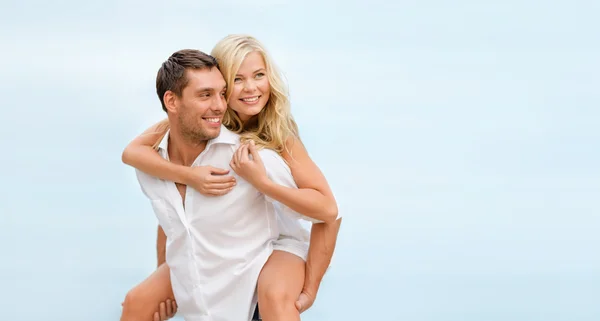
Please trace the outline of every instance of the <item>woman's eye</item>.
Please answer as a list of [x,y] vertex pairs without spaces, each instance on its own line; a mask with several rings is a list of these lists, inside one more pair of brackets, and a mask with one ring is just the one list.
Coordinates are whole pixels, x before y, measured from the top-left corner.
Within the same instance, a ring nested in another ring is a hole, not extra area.
[[259,73],[254,77],[259,78],[261,78],[265,76],[265,74],[263,73]]
[[241,78],[236,78],[235,77],[234,82],[239,83],[241,80]]

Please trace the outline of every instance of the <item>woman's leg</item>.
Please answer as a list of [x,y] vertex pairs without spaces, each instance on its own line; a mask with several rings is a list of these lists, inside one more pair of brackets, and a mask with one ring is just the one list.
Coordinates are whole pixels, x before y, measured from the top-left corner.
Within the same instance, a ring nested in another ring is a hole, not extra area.
[[120,321],[153,321],[155,312],[159,311],[159,305],[168,300],[174,303],[174,297],[171,285],[170,276],[170,270],[167,264],[163,264],[147,278],[128,292],[123,303],[123,309]]
[[261,271],[258,282],[258,299],[259,309],[261,316],[264,321],[296,321],[300,320],[300,316],[295,304],[302,290],[305,274],[305,261],[301,258],[293,254],[283,251],[275,250]]

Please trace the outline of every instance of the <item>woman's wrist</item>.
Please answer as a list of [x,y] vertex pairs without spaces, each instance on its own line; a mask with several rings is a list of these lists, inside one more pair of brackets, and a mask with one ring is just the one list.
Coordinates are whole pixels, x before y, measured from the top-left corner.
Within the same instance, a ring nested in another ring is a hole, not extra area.
[[266,175],[265,177],[256,182],[255,183],[255,188],[260,192],[266,195],[270,195],[272,190],[275,186],[275,183],[269,179]]
[[176,165],[175,172],[177,178],[177,182],[175,183],[179,183],[187,186],[191,185],[192,181],[193,181],[192,174],[192,167],[181,165]]

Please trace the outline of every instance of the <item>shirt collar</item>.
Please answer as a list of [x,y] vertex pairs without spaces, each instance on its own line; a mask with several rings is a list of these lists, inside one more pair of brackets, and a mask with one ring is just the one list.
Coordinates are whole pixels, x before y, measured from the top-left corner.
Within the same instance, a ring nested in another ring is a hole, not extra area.
[[[229,130],[223,125],[221,125],[220,134],[216,138],[209,140],[205,149],[208,150],[212,145],[217,144],[225,144],[234,145],[239,142],[239,135]],[[166,159],[168,155],[168,142],[169,140],[170,128],[163,137],[161,141],[158,146],[158,150],[161,155]]]

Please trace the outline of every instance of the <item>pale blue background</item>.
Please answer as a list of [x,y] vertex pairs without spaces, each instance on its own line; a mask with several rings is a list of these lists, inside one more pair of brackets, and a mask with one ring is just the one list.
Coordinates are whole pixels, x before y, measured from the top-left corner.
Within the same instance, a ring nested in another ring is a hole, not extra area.
[[332,271],[325,279],[316,306],[305,314],[305,320],[508,321],[600,321],[600,195],[600,94],[600,30],[598,1],[355,1],[335,2],[262,0],[246,1],[129,1],[89,2],[68,0],[3,3],[0,8],[0,85],[2,116],[0,142],[5,152],[0,159],[0,227],[0,315],[6,320],[76,320],[101,321],[118,320],[123,294],[155,268],[155,217],[138,187],[132,170],[120,163],[120,154],[129,139],[164,116],[154,92],[154,77],[161,62],[179,48],[198,48],[207,51],[225,34],[242,32],[254,35],[265,43],[289,80],[295,114],[308,149],[333,186],[345,218]]

